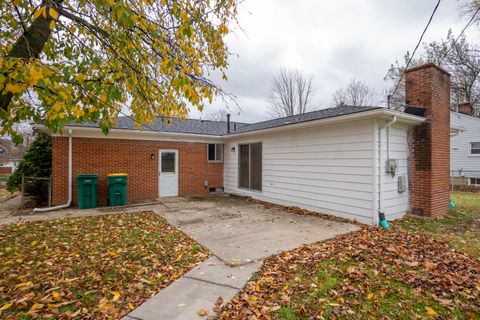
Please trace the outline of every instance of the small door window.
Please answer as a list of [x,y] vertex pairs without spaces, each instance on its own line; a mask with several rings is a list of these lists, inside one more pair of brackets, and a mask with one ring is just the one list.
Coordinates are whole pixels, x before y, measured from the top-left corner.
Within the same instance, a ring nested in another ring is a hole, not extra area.
[[175,152],[162,152],[161,157],[161,172],[164,173],[175,173]]

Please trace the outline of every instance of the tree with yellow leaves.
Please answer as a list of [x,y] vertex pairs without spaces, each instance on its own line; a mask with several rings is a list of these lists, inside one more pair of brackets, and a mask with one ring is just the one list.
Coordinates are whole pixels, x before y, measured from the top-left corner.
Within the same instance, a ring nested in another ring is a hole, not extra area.
[[229,33],[229,25],[236,22],[238,0],[8,0],[0,0],[0,14],[2,21],[0,28],[0,94],[1,134],[10,134],[19,139],[15,131],[15,124],[26,120],[41,121],[54,132],[71,122],[99,121],[101,129],[107,134],[124,107],[129,108],[132,118],[138,126],[151,123],[158,116],[186,118],[190,106],[202,110],[206,102],[223,91],[207,78],[215,70],[225,77],[228,54],[224,38]]

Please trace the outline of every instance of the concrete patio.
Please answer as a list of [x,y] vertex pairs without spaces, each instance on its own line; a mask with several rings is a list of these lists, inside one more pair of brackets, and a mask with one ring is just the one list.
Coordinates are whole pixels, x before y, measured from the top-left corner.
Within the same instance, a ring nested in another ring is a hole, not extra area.
[[227,302],[238,293],[255,272],[260,268],[262,260],[281,251],[293,249],[301,245],[325,240],[336,235],[357,230],[357,226],[305,216],[291,214],[281,210],[270,210],[241,198],[231,197],[212,197],[195,201],[178,198],[163,201],[161,206],[154,209],[171,223],[189,235],[212,252],[213,256],[186,274],[180,279],[129,314],[125,319],[140,319],[144,320],[163,319],[201,319],[197,312],[202,309],[207,310],[211,316],[218,296]]
[[92,215],[114,214],[124,212],[153,211],[166,218],[168,222],[180,229],[212,252],[212,256],[126,316],[125,319],[140,319],[144,320],[163,319],[203,319],[196,313],[202,308],[212,315],[218,296],[226,302],[236,295],[255,272],[260,268],[262,260],[279,252],[293,249],[301,245],[325,240],[337,235],[357,230],[358,226],[307,216],[296,215],[280,210],[267,209],[246,199],[227,196],[214,196],[197,198],[165,198],[158,202],[139,206],[116,208],[102,208],[83,210],[71,209],[32,215],[10,216],[2,216],[0,224]]

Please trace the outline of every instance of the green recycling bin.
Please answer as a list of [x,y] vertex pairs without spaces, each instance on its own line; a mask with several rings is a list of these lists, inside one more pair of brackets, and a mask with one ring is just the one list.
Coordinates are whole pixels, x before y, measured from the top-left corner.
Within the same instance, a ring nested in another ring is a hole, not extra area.
[[78,174],[77,177],[78,204],[79,209],[96,208],[97,206],[97,194],[98,178],[98,174]]
[[127,201],[126,202],[127,196],[127,174],[123,173],[114,173],[107,175],[109,196],[108,197],[108,205],[113,206],[126,205]]

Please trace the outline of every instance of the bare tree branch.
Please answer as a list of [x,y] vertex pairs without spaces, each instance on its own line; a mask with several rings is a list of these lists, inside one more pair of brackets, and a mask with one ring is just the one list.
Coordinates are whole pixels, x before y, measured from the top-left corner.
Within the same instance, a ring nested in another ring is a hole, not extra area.
[[336,90],[333,94],[333,99],[336,106],[342,106],[346,105],[355,106],[360,106],[373,105],[377,104],[377,100],[375,90],[371,88],[365,83],[352,78],[345,88],[340,89]]
[[274,77],[272,81],[268,97],[269,109],[268,115],[273,118],[283,117],[306,113],[310,110],[315,90],[313,86],[313,76],[303,74],[297,70],[290,70],[282,69]]

